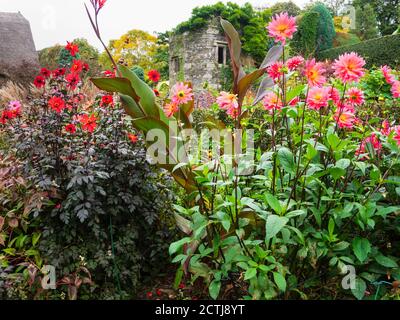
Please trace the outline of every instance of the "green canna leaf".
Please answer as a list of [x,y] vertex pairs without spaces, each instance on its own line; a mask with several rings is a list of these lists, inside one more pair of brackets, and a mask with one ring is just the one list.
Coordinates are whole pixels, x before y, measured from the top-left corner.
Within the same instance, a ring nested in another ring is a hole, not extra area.
[[129,96],[137,102],[139,102],[140,98],[134,89],[133,89],[131,84],[129,80],[124,78],[91,78],[92,83],[98,88],[107,92],[114,93],[118,93],[123,94]]
[[156,118],[160,119],[160,107],[157,105],[155,96],[154,91],[133,72],[125,66],[120,65],[119,70],[124,77],[130,81],[132,86],[137,94],[140,98],[139,102],[142,107],[146,113],[146,115]]

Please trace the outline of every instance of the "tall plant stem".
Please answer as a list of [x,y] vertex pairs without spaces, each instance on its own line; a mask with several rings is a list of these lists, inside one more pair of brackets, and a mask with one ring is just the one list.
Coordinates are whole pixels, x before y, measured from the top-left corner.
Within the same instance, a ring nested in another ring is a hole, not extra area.
[[305,132],[305,117],[306,109],[309,93],[309,91],[310,87],[308,87],[304,104],[302,112],[301,125],[301,131],[300,146],[297,164],[295,180],[292,189],[290,197],[289,195],[288,204],[293,196],[296,200],[297,197],[296,190],[299,177],[301,161],[302,156],[303,152],[304,134],[305,136],[304,130]]
[[[344,88],[343,94],[339,105],[339,110],[338,119],[340,118],[343,113],[343,103],[344,101],[347,88],[347,83],[345,83]],[[337,133],[339,128],[339,121],[336,121],[335,129],[335,133]]]
[[[286,89],[287,91],[286,73],[283,73],[282,86],[282,96],[283,108],[285,109],[287,105],[287,96]],[[290,149],[292,149],[292,144],[291,140],[289,123],[289,119],[286,113],[283,118],[284,123],[285,125],[287,136],[287,140],[289,148]],[[286,59],[285,50],[285,46],[283,46],[282,59],[283,66],[285,67]]]
[[273,156],[273,168],[272,187],[272,191],[273,195],[275,195],[276,185],[276,172],[277,166],[276,157],[275,152],[276,154],[276,148],[275,129],[275,109],[273,110],[272,119],[272,143],[273,143],[272,147],[274,155]]

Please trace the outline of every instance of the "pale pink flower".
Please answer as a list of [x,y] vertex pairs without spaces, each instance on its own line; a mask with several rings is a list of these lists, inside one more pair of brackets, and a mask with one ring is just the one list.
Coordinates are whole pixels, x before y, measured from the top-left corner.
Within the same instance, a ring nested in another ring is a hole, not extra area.
[[335,70],[334,74],[341,80],[345,83],[353,82],[357,82],[365,73],[365,69],[363,68],[366,64],[365,60],[356,53],[352,52],[350,53],[346,53],[340,56],[335,61],[333,65],[334,70]]
[[400,147],[400,126],[396,126],[395,129],[395,134],[394,139]]
[[264,97],[263,101],[263,105],[265,109],[265,110],[270,111],[276,110],[280,110],[283,106],[282,100],[278,98],[278,96],[273,92],[268,92],[266,96]]
[[354,114],[351,109],[346,108],[342,108],[344,109],[338,109],[335,115],[334,114],[334,118],[340,128],[352,129],[354,124],[356,120],[356,118]]
[[279,80],[285,73],[284,66],[282,62],[277,62],[273,64],[267,69],[268,76],[275,81]]
[[297,31],[296,20],[293,16],[289,16],[287,12],[285,12],[274,16],[272,20],[267,27],[269,32],[269,36],[275,39],[275,42],[281,42],[285,45],[287,39],[293,39],[293,34]]
[[381,133],[386,136],[388,136],[393,132],[393,128],[391,128],[391,126],[388,120],[385,120],[382,124],[382,126]]
[[300,56],[296,56],[291,58],[287,61],[287,66],[290,71],[294,71],[295,70],[301,65],[305,62],[304,58]]
[[179,107],[176,103],[172,102],[171,102],[167,104],[166,104],[163,109],[165,114],[168,118],[171,118],[175,113],[179,111]]
[[394,98],[400,98],[400,81],[397,81],[397,80],[392,84],[392,88],[391,91],[393,95]]
[[218,105],[221,109],[227,110],[233,107],[233,108],[237,109],[238,108],[238,104],[237,95],[225,92],[221,92],[219,97],[218,97],[216,101]]
[[239,115],[239,108],[235,108],[234,106],[231,107],[227,109],[227,114],[234,119],[237,119]]
[[8,111],[14,116],[12,117],[17,117],[21,115],[21,109],[22,105],[20,101],[14,100],[15,101],[10,101],[8,107]]
[[323,66],[323,64],[319,62],[317,63],[315,59],[313,59],[306,61],[306,62],[304,74],[308,81],[309,86],[315,87],[318,86],[318,87],[323,86],[326,82],[326,76],[325,78],[324,74],[326,71]]
[[339,106],[341,102],[341,99],[339,90],[333,87],[330,91],[330,100],[332,100],[335,105]]
[[382,66],[380,69],[382,72],[385,78],[387,83],[392,85],[396,80],[395,76],[392,74],[392,70],[389,66],[385,65],[386,66]]
[[330,97],[330,88],[324,87],[315,87],[310,89],[307,100],[307,103],[310,109],[317,110],[319,110],[324,107],[327,107]]
[[362,105],[365,101],[364,94],[360,89],[353,87],[354,88],[350,88],[347,92],[347,100],[351,105],[358,106]]
[[185,104],[193,100],[194,94],[193,96],[192,89],[187,85],[185,85],[182,81],[181,83],[177,83],[172,89],[172,102],[178,105]]
[[[382,148],[382,144],[379,139],[377,135],[374,132],[371,136],[365,139],[364,140],[361,144],[359,150],[357,150],[356,155],[357,156],[358,156],[369,153],[368,149],[367,148],[367,144],[368,144],[374,149],[375,153],[379,155],[381,152]],[[364,157],[361,160],[369,159],[369,157],[368,155]]]

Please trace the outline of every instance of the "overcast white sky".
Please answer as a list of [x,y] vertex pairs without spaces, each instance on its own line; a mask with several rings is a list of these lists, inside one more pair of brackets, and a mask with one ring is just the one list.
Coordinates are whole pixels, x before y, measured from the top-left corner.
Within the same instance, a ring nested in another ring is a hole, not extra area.
[[[64,44],[68,40],[72,40],[79,37],[87,38],[89,42],[99,48],[101,47],[92,30],[84,9],[84,2],[90,4],[90,0],[0,0],[0,12],[21,12],[30,22],[37,50],[48,47],[57,43]],[[191,12],[194,7],[218,2],[218,0],[108,0],[101,14],[100,23],[103,27],[102,34],[107,43],[111,39],[117,38],[131,29],[140,29],[151,33],[169,30],[190,17]],[[235,3],[242,4],[249,2],[254,5],[270,6],[280,0],[230,0]],[[293,0],[301,7],[308,0]]]

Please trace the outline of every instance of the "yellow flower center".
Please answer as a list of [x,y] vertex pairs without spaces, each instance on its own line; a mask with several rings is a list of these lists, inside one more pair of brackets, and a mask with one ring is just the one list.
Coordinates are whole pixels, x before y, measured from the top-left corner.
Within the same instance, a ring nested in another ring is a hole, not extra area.
[[277,29],[278,29],[279,32],[284,33],[287,29],[287,25],[283,24],[282,24],[280,25],[279,25]]

